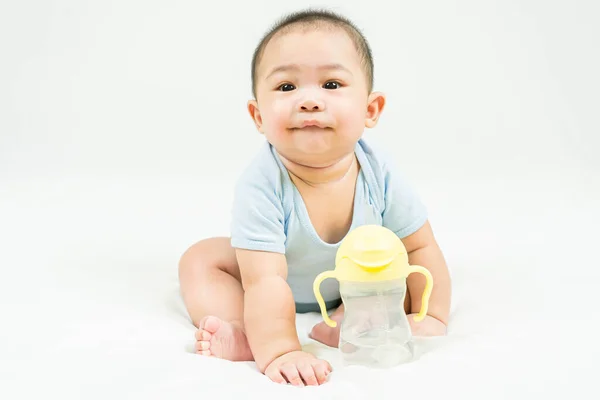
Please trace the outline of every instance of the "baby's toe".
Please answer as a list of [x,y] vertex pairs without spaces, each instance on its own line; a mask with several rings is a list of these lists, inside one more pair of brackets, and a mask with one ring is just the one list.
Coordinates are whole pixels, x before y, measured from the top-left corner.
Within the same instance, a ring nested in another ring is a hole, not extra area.
[[198,341],[208,341],[210,340],[212,336],[211,333],[206,331],[202,329],[198,329],[195,333],[195,339]]
[[208,341],[197,341],[195,344],[195,349],[197,352],[208,351],[210,350],[210,342]]
[[222,320],[216,317],[212,316],[208,316],[203,319],[201,326],[206,333],[212,334],[216,333],[222,325]]

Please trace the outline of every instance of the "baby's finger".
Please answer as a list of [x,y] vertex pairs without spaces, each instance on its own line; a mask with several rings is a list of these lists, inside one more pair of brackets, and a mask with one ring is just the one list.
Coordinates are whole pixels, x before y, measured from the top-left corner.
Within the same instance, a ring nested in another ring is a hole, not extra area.
[[301,377],[308,386],[314,386],[319,385],[312,365],[307,362],[298,362],[297,368],[299,372]]
[[330,363],[328,361],[324,360],[319,360],[321,363],[325,365],[326,369],[328,372],[329,374],[332,370],[332,367]]
[[281,384],[285,384],[287,383],[285,379],[277,368],[273,368],[272,370],[265,371],[265,375],[273,381],[273,382]]
[[282,375],[286,378],[289,383],[295,386],[304,386],[304,384],[295,365],[293,364],[285,364],[279,368]]
[[326,363],[319,361],[313,363],[313,367],[318,383],[321,384],[325,383],[330,372],[330,370],[327,365]]

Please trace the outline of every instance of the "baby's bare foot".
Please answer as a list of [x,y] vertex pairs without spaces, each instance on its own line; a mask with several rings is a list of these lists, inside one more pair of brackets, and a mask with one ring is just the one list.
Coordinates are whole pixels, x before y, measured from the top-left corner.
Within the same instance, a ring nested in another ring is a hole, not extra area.
[[336,348],[339,346],[340,329],[340,325],[343,318],[344,306],[342,305],[331,315],[331,319],[337,322],[337,326],[334,328],[328,326],[325,322],[321,322],[314,326],[310,332],[309,337],[328,346]]
[[195,337],[197,341],[195,347],[197,353],[202,355],[215,357],[233,361],[252,361],[253,357],[245,333],[237,326],[213,316],[207,316],[202,319],[199,324],[199,329],[195,332]]

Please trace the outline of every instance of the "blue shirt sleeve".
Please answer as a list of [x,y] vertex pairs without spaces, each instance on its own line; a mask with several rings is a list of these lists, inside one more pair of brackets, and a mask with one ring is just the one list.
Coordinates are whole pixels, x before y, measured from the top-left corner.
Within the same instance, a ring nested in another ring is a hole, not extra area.
[[286,236],[284,226],[284,211],[281,196],[281,187],[277,179],[277,171],[271,174],[266,174],[259,169],[250,169],[245,172],[237,183],[235,188],[233,201],[231,227],[231,244],[233,248],[281,253],[285,255],[285,244]]
[[382,165],[382,171],[384,190],[384,207],[382,215],[383,219],[383,225],[392,231],[401,239],[414,233],[424,225],[428,218],[427,209],[410,183],[398,172],[393,163],[386,160]]

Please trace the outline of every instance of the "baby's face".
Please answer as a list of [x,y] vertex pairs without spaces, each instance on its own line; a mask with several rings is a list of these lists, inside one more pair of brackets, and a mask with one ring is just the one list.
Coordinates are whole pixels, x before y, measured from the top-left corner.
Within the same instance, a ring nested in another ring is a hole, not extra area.
[[330,165],[353,151],[365,128],[373,126],[383,106],[383,96],[379,94],[369,94],[367,78],[361,66],[361,60],[353,43],[345,31],[340,29],[330,30],[319,29],[311,32],[294,31],[274,38],[266,47],[257,71],[256,100],[249,103],[249,110],[258,128],[283,157],[306,166],[318,167]]

